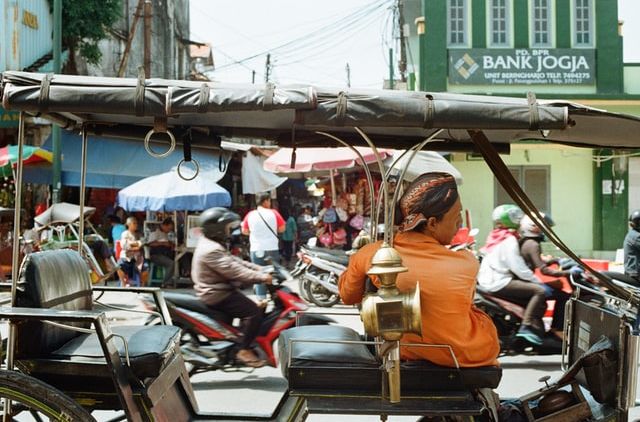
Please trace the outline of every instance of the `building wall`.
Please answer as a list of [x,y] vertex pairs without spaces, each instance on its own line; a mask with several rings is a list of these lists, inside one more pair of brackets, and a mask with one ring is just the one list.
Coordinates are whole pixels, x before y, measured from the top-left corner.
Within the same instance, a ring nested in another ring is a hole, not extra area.
[[0,71],[9,70],[20,70],[31,65],[37,60],[52,50],[52,18],[47,0],[0,0]]
[[[426,24],[426,31],[423,37],[412,37],[411,42],[419,44],[421,62],[418,73],[419,89],[426,91],[443,91],[473,93],[492,93],[522,95],[528,91],[544,94],[569,96],[600,95],[619,95],[624,93],[624,81],[622,69],[622,38],[618,33],[617,1],[593,0],[592,15],[592,45],[587,47],[574,47],[574,0],[551,0],[551,34],[549,47],[536,48],[531,43],[531,2],[527,0],[507,0],[509,15],[508,25],[511,35],[508,45],[492,48],[489,42],[490,28],[488,9],[490,3],[486,0],[468,0],[466,33],[469,39],[466,46],[447,46],[448,29],[447,0],[424,1],[422,10]],[[517,78],[484,76],[494,73],[518,73],[524,71],[518,64],[499,67],[486,66],[485,57],[501,55],[505,58],[515,59],[524,54],[537,61],[538,56],[549,56],[547,63],[553,63],[555,58],[569,57],[576,60],[584,59],[589,66],[572,70],[560,65],[553,65],[536,72],[540,78]],[[463,66],[472,74],[461,78],[456,73],[458,62],[466,52],[470,61]],[[588,74],[588,77],[575,77],[576,74]],[[407,22],[413,21],[415,17],[407,16]]]
[[[187,79],[189,74],[189,57],[187,40],[190,32],[189,25],[189,0],[152,0],[151,47],[151,77],[171,79]],[[116,76],[126,47],[127,37],[130,32],[138,2],[137,0],[123,0],[123,16],[115,26],[111,37],[100,42],[100,48],[103,54],[102,60],[99,66],[85,66],[85,73],[96,76]],[[142,15],[138,20],[124,75],[126,77],[137,77],[139,67],[144,65],[144,20]]]
[[[593,245],[594,215],[591,205],[594,201],[592,151],[588,149],[539,144],[517,144],[512,146],[511,154],[501,156],[508,166],[538,166],[542,165],[550,167],[550,212],[556,224],[554,229],[565,243],[577,253],[586,256],[593,256]],[[478,242],[481,246],[492,227],[491,213],[494,208],[495,182],[491,171],[482,159],[467,159],[468,155],[456,153],[453,157],[452,163],[462,174],[464,180],[460,190],[464,208],[471,211],[473,226],[479,228]],[[579,180],[581,183],[570,183],[571,180]]]

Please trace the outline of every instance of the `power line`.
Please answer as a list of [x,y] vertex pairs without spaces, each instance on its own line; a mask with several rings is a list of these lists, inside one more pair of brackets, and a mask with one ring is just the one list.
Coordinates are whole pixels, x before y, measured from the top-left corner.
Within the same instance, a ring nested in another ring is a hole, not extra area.
[[[358,33],[360,29],[366,27],[378,18],[377,15],[370,15],[368,18],[362,19],[357,24],[350,27],[349,32],[344,32],[340,38],[329,38],[325,41],[313,46],[314,47],[299,51],[298,50],[293,61],[289,61],[283,60],[283,56],[280,54],[277,55],[277,61],[282,65],[296,63],[305,60],[309,58],[318,56],[322,53],[334,48],[337,45],[344,45],[346,40],[353,39],[352,34],[354,35]],[[293,54],[288,55],[284,55],[284,59],[293,56]]]
[[[268,50],[253,54],[237,61],[238,63],[247,61],[264,55],[268,53],[274,53],[279,51],[280,54],[287,54],[309,45],[311,38],[319,36],[321,40],[326,39],[327,33],[338,31],[343,28],[345,24],[349,25],[361,18],[361,15],[369,13],[382,6],[390,2],[392,0],[378,0],[365,7],[329,25],[322,27],[303,36],[289,41]],[[234,63],[218,67],[221,69],[230,66],[237,65]]]

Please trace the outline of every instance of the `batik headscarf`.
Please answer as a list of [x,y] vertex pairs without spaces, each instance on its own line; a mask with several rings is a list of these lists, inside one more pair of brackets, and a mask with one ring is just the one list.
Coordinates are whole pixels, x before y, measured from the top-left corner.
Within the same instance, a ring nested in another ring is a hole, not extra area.
[[430,172],[420,176],[412,182],[406,190],[399,202],[400,213],[403,219],[399,229],[401,232],[414,230],[422,224],[427,222],[428,218],[433,217],[440,219],[455,203],[458,198],[457,184],[454,177],[448,173],[434,172]]

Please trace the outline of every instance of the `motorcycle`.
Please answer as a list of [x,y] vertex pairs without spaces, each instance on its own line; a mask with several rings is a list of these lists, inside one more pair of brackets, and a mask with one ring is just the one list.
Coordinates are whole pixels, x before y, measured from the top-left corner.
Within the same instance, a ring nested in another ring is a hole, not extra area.
[[[475,305],[491,317],[497,329],[501,345],[501,354],[535,354],[540,355],[561,354],[562,346],[560,341],[551,335],[544,337],[542,345],[535,345],[515,336],[521,324],[525,308],[521,305],[505,299],[497,297],[478,286],[474,300]],[[538,268],[534,273],[544,283],[549,283],[562,286],[562,290],[570,294],[574,291],[570,286],[593,286],[586,276],[555,277],[542,274]],[[563,259],[556,264],[562,270],[567,270],[576,265],[575,261]],[[545,318],[552,318],[555,310],[555,301],[549,299]],[[580,299],[587,301],[595,300],[594,296],[583,290],[580,295]]]
[[304,299],[321,307],[330,307],[340,302],[340,298],[338,288],[338,278],[345,271],[348,264],[349,257],[346,252],[339,250],[332,250],[307,246],[301,248],[297,255],[298,261],[291,274],[298,279],[299,287],[301,294]]
[[[234,325],[230,317],[220,312],[212,311],[193,294],[165,291],[164,296],[174,325],[181,327],[181,349],[185,361],[189,366],[189,375],[207,371],[218,370],[229,371],[247,367],[235,359],[236,345],[242,335],[240,328]],[[280,265],[273,263],[271,267],[265,267],[265,269],[272,268],[273,283],[266,286],[270,294],[270,301],[267,306],[258,335],[252,348],[258,357],[265,360],[269,366],[277,367],[273,345],[282,331],[297,325],[327,325],[337,321],[323,315],[311,313],[299,314],[310,308],[301,298],[281,283],[291,280],[290,274]],[[155,306],[151,298],[142,298],[143,304],[147,310],[155,311]],[[151,315],[145,324],[150,325],[157,323],[157,317]]]
[[549,336],[544,336],[542,345],[536,345],[528,342],[516,336],[521,324],[524,314],[525,307],[504,299],[491,295],[489,292],[482,290],[478,285],[474,299],[475,306],[485,312],[492,320],[497,330],[501,347],[501,355],[529,354],[542,355],[561,354],[562,346],[561,341]]

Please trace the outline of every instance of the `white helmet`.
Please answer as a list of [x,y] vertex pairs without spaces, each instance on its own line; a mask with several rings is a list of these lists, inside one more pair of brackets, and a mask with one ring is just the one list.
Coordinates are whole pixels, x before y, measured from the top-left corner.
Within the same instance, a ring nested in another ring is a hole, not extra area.
[[[544,236],[540,228],[528,215],[524,215],[520,222],[519,231],[520,235],[525,238],[536,238]],[[547,225],[551,227],[555,225],[554,221],[552,220],[550,216],[546,214],[541,212],[540,214],[547,224]]]

